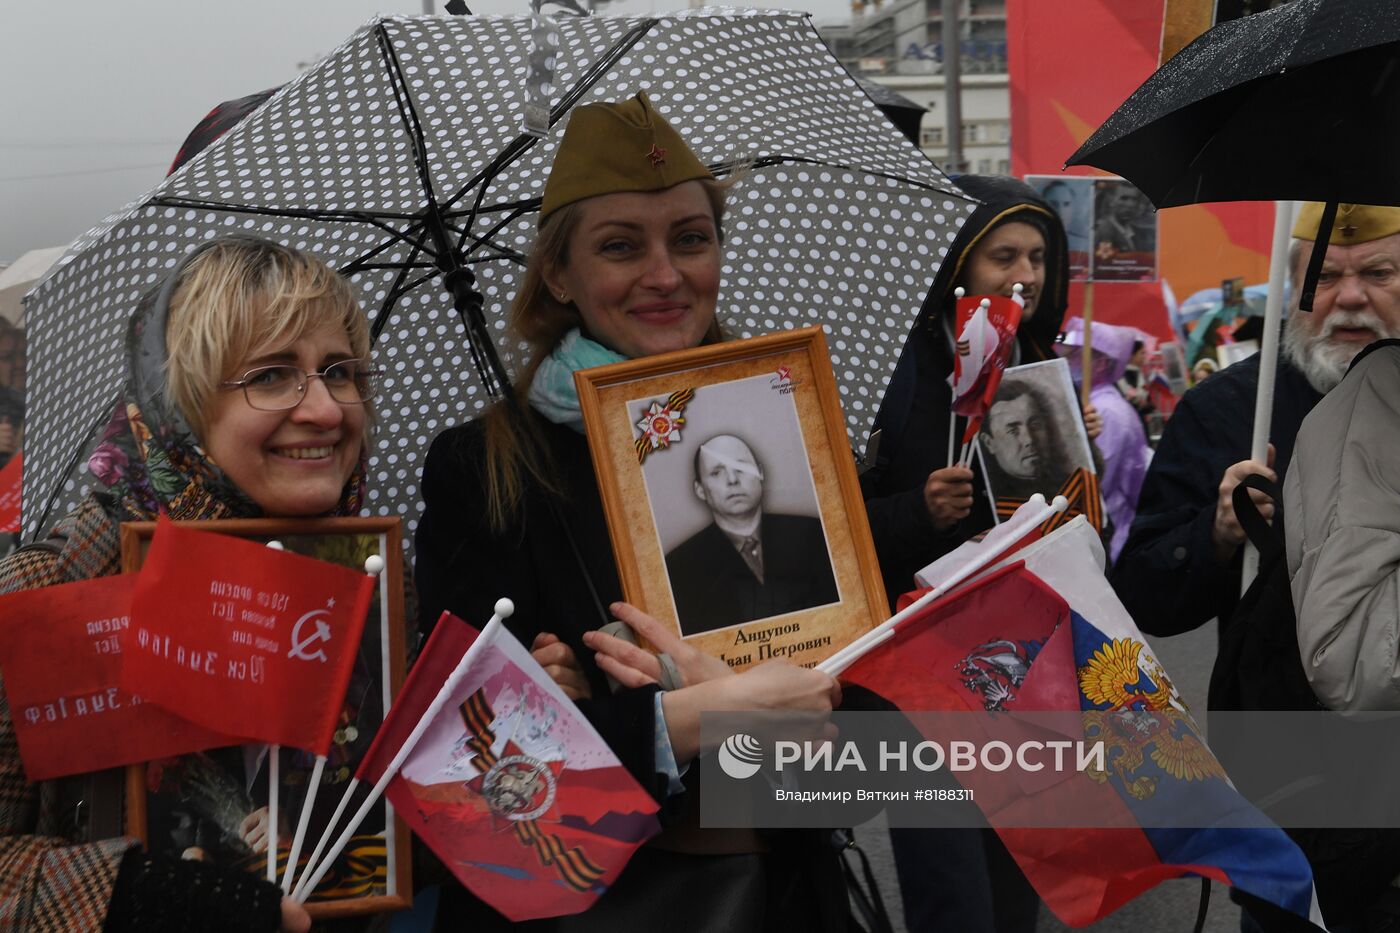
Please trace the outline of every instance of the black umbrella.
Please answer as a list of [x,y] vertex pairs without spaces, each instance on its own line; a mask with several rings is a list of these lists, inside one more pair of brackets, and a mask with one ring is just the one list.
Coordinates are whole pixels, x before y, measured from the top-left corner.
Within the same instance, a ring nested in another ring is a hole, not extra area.
[[928,108],[920,105],[889,87],[863,77],[855,77],[855,81],[897,128],[915,145],[920,145],[920,132],[922,119]]
[[[1400,205],[1400,178],[1393,168],[1400,151],[1400,123],[1393,116],[1400,108],[1400,5],[1393,0],[1295,0],[1287,5],[1216,25],[1163,65],[1069,158],[1067,165],[1088,164],[1127,177],[1159,207],[1216,201],[1306,199],[1327,203],[1300,296],[1300,308],[1309,311],[1339,201]],[[1273,264],[1250,456],[1265,459],[1278,334],[1287,228],[1276,218]]]
[[1162,66],[1069,158],[1067,165],[1091,165],[1129,178],[1158,208],[1204,202],[1282,199],[1400,204],[1400,174],[1393,169],[1400,150],[1400,123],[1389,118],[1400,106],[1400,5],[1391,0],[1295,0],[1291,4],[1215,26]]
[[1163,65],[1069,158],[1067,165],[1091,165],[1127,177],[1160,208],[1213,201],[1296,199],[1329,202],[1302,294],[1302,307],[1310,310],[1313,288],[1338,202],[1400,204],[1400,174],[1393,169],[1400,152],[1400,123],[1390,118],[1400,107],[1400,5],[1391,0],[1296,0],[1282,7],[1215,26]]

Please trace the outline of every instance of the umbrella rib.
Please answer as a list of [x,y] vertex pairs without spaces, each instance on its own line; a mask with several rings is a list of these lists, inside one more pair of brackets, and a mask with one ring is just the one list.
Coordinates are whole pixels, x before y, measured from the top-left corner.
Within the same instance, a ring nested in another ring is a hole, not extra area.
[[401,65],[385,24],[381,22],[375,28],[381,55],[387,70],[396,105],[414,150],[415,168],[430,210],[438,208],[436,196],[428,171],[428,158],[426,140],[419,118],[410,96],[407,81],[403,74]]
[[[549,126],[553,127],[601,77],[647,33],[660,21],[655,18],[646,18],[625,35],[591,68],[581,76],[550,112]],[[477,192],[476,203],[466,216],[473,217],[481,210],[481,203],[487,184],[502,170],[539,141],[539,137],[522,132],[489,164],[466,182],[456,195],[446,200],[442,206],[445,211],[464,199],[474,188]]]
[[384,220],[415,220],[419,216],[415,213],[376,211],[342,211],[286,208],[260,207],[223,202],[191,199],[176,197],[155,197],[146,202],[145,207],[170,207],[221,211],[293,218],[298,219],[326,220],[365,223],[374,223]]
[[383,253],[400,240],[414,247],[415,253],[428,248],[419,240],[412,239],[413,232],[419,228],[420,224],[412,224],[401,236],[381,243],[340,269],[341,274],[347,276],[355,274],[366,264]]
[[399,289],[407,275],[410,267],[420,267],[416,261],[422,249],[422,243],[415,243],[406,263],[400,267],[390,290],[372,326],[370,336],[372,345],[378,342],[379,337],[387,324],[390,314],[395,306],[400,293]]
[[461,261],[461,249],[453,247],[429,173],[426,141],[401,64],[385,23],[376,25],[376,34],[400,116],[404,123],[414,150],[415,164],[426,202],[421,218],[425,233],[436,244],[435,259],[467,333],[467,343],[488,394],[494,397],[504,396],[509,390],[509,376],[486,329],[482,312],[484,300],[471,272]]

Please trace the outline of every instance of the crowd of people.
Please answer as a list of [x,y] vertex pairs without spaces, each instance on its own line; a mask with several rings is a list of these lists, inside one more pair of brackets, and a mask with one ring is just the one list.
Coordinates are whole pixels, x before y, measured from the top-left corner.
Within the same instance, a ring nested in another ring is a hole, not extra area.
[[[486,618],[503,592],[516,601],[509,627],[577,703],[637,781],[661,803],[666,830],[637,853],[617,883],[586,913],[530,926],[564,930],[849,930],[847,888],[829,832],[713,829],[699,826],[695,782],[702,712],[755,709],[830,711],[842,705],[842,686],[830,675],[775,659],[737,674],[623,601],[573,376],[581,368],[717,343],[726,190],[644,96],[574,110],[544,190],[537,237],[508,316],[512,342],[527,348],[510,397],[432,441],[421,484],[425,506],[416,534],[416,621],[426,628],[446,609],[466,619]],[[1247,458],[1259,357],[1231,366],[1182,398],[1149,465],[1138,407],[1119,390],[1142,350],[1131,333],[1094,329],[1094,350],[1115,344],[1093,368],[1092,403],[1081,411],[1086,435],[1097,440],[1116,590],[1144,631],[1170,636],[1231,615],[1239,595],[1242,532],[1231,493],[1251,473],[1288,484],[1287,507],[1302,517],[1289,560],[1303,567],[1298,615],[1306,668],[1327,706],[1395,706],[1395,598],[1381,619],[1360,598],[1341,610],[1326,598],[1340,525],[1394,540],[1397,528],[1375,529],[1356,510],[1397,488],[1383,482],[1393,458],[1349,437],[1305,447],[1301,435],[1375,416],[1396,393],[1396,346],[1373,353],[1364,384],[1343,379],[1353,358],[1371,342],[1400,335],[1400,210],[1355,207],[1333,231],[1312,314],[1291,314],[1280,359],[1268,463]],[[251,237],[223,237],[184,257],[135,312],[129,329],[127,383],[106,431],[99,488],[41,538],[0,561],[0,593],[118,573],[118,525],[132,519],[350,515],[360,512],[373,433],[375,374],[366,317],[346,282],[313,256]],[[955,289],[1025,300],[1010,365],[1054,359],[1068,309],[1069,245],[1057,211],[1031,188],[1012,178],[963,176],[956,183],[979,203],[948,251],[901,355],[876,423],[881,443],[861,479],[871,531],[890,600],[913,588],[914,572],[989,529],[996,519],[986,485],[1032,491],[1052,456],[1032,393],[997,400],[982,429],[987,461],[948,463]],[[7,705],[0,704],[0,917],[10,927],[38,930],[308,930],[306,911],[256,875],[163,855],[75,814],[75,802],[123,792],[98,776],[33,785],[25,781]],[[698,631],[825,600],[825,591],[791,594],[779,585],[790,540],[812,535],[762,512],[764,466],[743,438],[709,438],[696,454],[695,487],[715,521],[681,545],[733,566],[725,594],[697,593],[686,608]],[[1034,930],[1039,901],[993,832],[892,830],[908,929],[1011,933]],[[438,908],[439,928],[486,930],[509,925],[462,887],[447,883]],[[1377,560],[1362,586],[1394,587],[1393,569],[1368,537],[1348,541]],[[667,654],[671,672],[629,640],[600,632],[617,618]],[[1311,501],[1303,483],[1329,483],[1340,472],[1346,482],[1330,510]],[[1294,276],[1318,231],[1315,210],[1295,229]],[[1262,511],[1279,522],[1284,505],[1254,491]],[[256,831],[264,851],[277,831],[263,823]]]

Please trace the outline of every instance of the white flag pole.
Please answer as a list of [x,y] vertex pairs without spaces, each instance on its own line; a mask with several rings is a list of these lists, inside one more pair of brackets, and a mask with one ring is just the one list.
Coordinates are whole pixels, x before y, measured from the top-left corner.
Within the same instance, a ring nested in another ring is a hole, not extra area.
[[400,769],[432,722],[451,697],[477,657],[502,626],[502,621],[513,614],[514,606],[511,600],[503,598],[496,602],[493,616],[445,681],[437,694],[340,836],[313,873],[305,875],[293,896],[298,902],[304,902],[319,883],[382,794],[384,789]]
[[[1266,464],[1272,412],[1275,379],[1282,318],[1284,286],[1287,272],[1289,245],[1295,205],[1293,201],[1276,201],[1269,279],[1261,345],[1250,459]],[[1241,593],[1248,589],[1257,573],[1259,556],[1254,547],[1246,541],[1242,564]]]
[[[955,446],[956,427],[958,416],[956,412],[950,412],[950,416],[947,463],[948,468],[957,465],[954,458]],[[960,286],[954,289],[955,300],[965,297],[965,289]],[[955,310],[954,323],[954,330],[956,327],[956,312]],[[956,344],[954,351],[956,356]],[[956,343],[956,334],[954,338]]]
[[352,776],[333,814],[308,860],[301,876],[301,883],[296,884],[290,894],[294,899],[299,899],[299,895],[304,886],[305,879],[311,875],[319,864],[322,854],[332,839],[334,830],[338,825],[357,789],[360,785],[359,779]]
[[[297,827],[282,880],[283,893],[290,894],[295,876],[297,863],[304,841],[312,811],[321,785],[323,772],[327,762],[327,756],[323,754],[316,756],[306,799],[303,803]],[[364,569],[366,574],[377,578],[384,568],[384,560],[378,555],[371,555],[365,560]]]
[[269,825],[266,837],[267,851],[267,880],[275,884],[277,880],[277,854],[280,840],[279,825],[280,752],[280,745],[274,744],[269,746],[268,758],[269,772]]
[[290,893],[298,859],[322,777],[327,760],[327,755],[317,755],[309,782],[308,795],[302,806],[301,813],[286,867],[283,873],[281,885],[285,895]]
[[[279,820],[280,772],[280,744],[271,744],[268,749],[269,795],[268,815],[269,823],[267,835],[267,880],[273,884],[277,883],[277,856],[280,840]],[[282,551],[284,547],[280,541],[273,540],[268,542],[266,546],[274,550]]]
[[1008,546],[997,549],[988,549],[971,560],[936,587],[907,607],[817,665],[816,669],[835,676],[868,652],[893,636],[898,625],[982,570],[1003,558],[1013,546],[1033,528],[1068,508],[1068,499],[1057,495],[1051,504],[1045,504],[1043,496],[1037,493],[1027,502],[1039,502],[1043,507],[1018,523],[1017,528],[1006,531]]

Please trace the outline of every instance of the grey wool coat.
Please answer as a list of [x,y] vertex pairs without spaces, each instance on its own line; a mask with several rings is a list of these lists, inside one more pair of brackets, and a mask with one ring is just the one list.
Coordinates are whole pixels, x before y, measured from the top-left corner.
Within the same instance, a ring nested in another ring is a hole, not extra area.
[[1286,547],[1301,659],[1316,696],[1326,707],[1337,710],[1400,710],[1400,340],[1373,343],[1355,362],[1341,384],[1326,395],[1306,418],[1299,433],[1292,466],[1285,479],[1284,498],[1288,521]]

